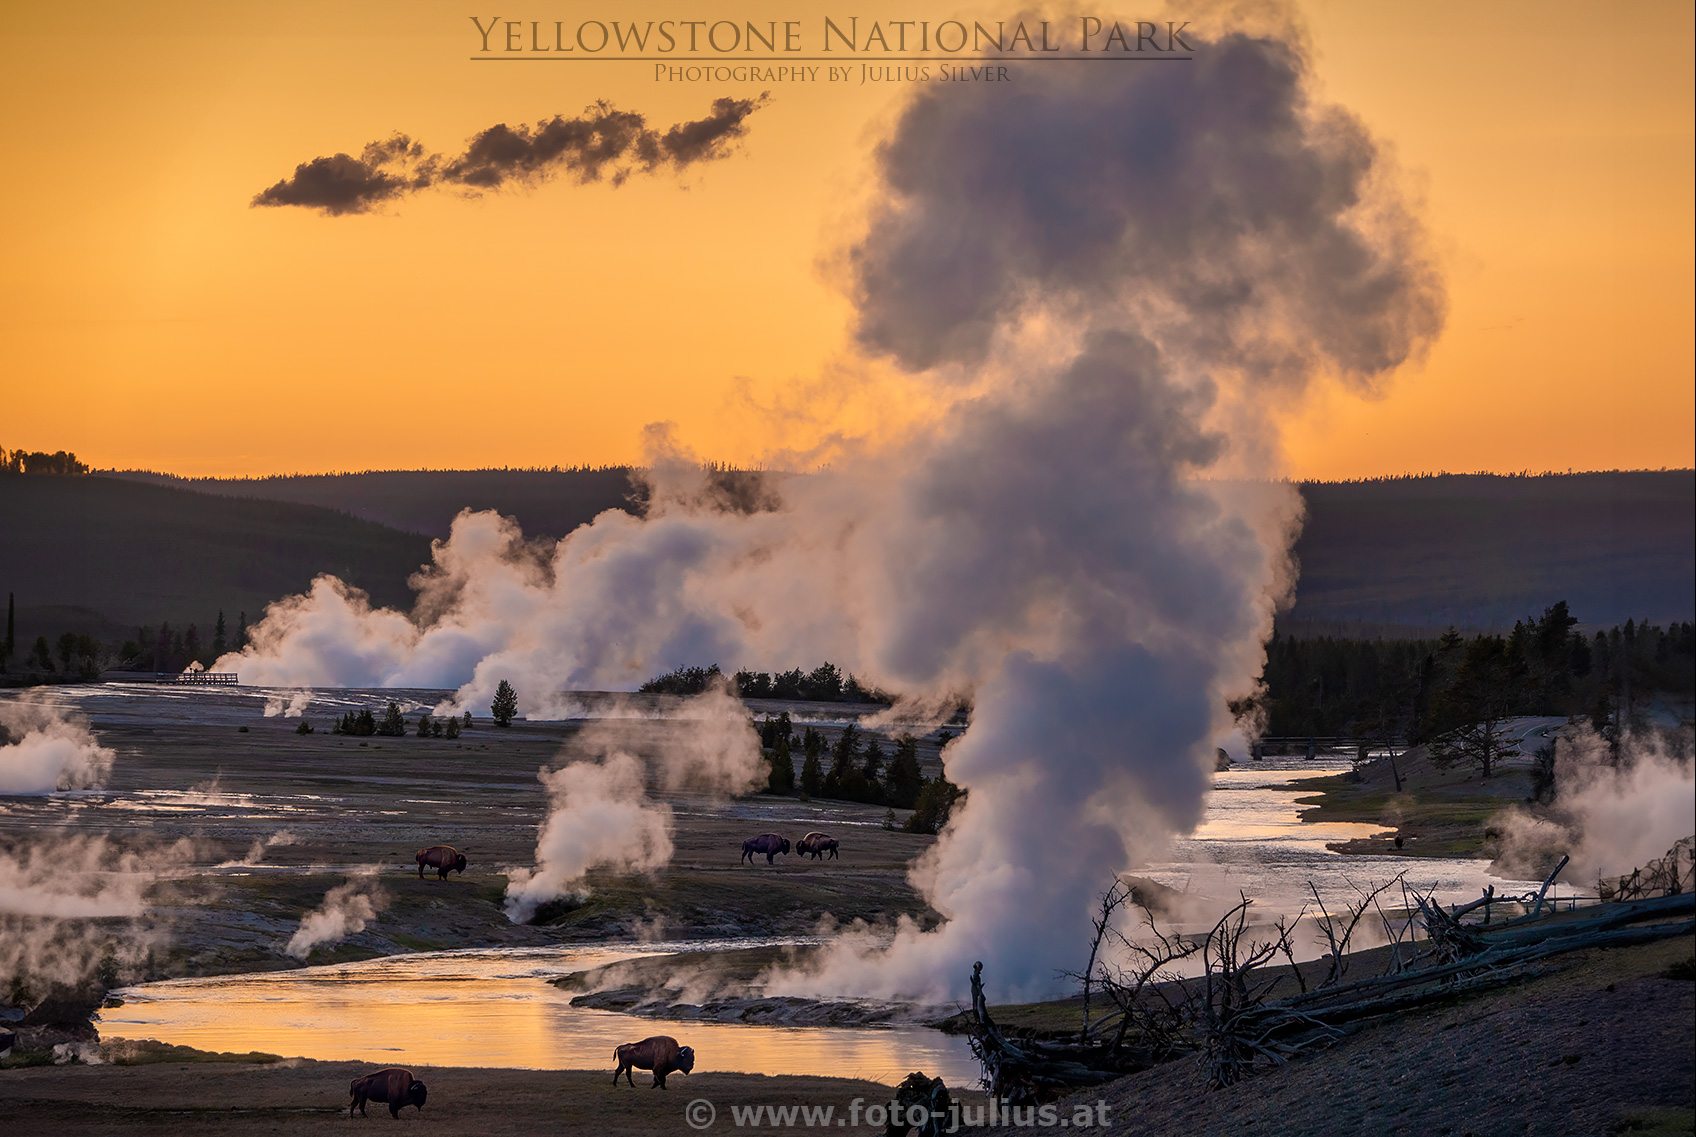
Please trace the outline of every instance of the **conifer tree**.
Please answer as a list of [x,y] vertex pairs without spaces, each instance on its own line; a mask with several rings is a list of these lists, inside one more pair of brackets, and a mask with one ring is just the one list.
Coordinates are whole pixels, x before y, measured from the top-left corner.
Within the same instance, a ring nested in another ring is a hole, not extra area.
[[517,694],[509,682],[503,679],[499,683],[491,707],[491,715],[498,726],[509,727],[517,711]]

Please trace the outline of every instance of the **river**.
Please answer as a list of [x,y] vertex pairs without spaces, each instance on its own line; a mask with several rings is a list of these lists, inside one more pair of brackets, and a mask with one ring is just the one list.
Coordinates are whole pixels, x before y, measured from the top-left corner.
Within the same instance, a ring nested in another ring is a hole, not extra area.
[[[709,943],[586,946],[423,953],[281,972],[159,982],[121,990],[124,1004],[102,1012],[101,1031],[108,1037],[147,1038],[214,1051],[260,1051],[330,1060],[359,1060],[388,1064],[450,1064],[542,1069],[611,1068],[613,1046],[654,1033],[673,1033],[697,1049],[701,1068],[769,1074],[835,1074],[891,1083],[918,1069],[957,1085],[974,1083],[979,1073],[965,1040],[922,1027],[867,1029],[658,1022],[570,1006],[570,994],[548,983],[552,978],[626,958],[675,951],[758,946],[772,941],[740,940]],[[1471,898],[1486,884],[1518,890],[1489,874],[1484,861],[1384,856],[1342,856],[1326,849],[1326,843],[1374,832],[1378,827],[1352,824],[1303,824],[1298,817],[1299,779],[1349,768],[1344,760],[1265,759],[1216,773],[1204,821],[1195,834],[1174,842],[1167,859],[1141,871],[1171,887],[1214,899],[1248,893],[1275,910],[1295,910],[1311,880],[1329,902],[1347,897],[1351,886],[1406,873],[1410,884],[1449,900]]]

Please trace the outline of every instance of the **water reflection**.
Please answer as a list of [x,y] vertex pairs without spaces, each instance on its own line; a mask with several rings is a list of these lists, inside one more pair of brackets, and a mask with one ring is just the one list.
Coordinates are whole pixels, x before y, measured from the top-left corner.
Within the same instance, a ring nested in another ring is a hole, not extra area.
[[[285,972],[153,983],[123,990],[124,1005],[101,1012],[101,1034],[110,1037],[146,1038],[213,1051],[259,1051],[329,1060],[543,1069],[611,1069],[614,1046],[657,1033],[672,1034],[697,1051],[697,1069],[773,1074],[829,1074],[895,1084],[915,1069],[943,1078],[951,1085],[974,1085],[980,1071],[964,1040],[921,1027],[858,1030],[661,1022],[569,1006],[570,995],[546,982],[552,977],[681,945],[427,953]],[[755,946],[772,941],[739,941],[716,946]]]
[[1352,766],[1347,759],[1265,758],[1215,773],[1203,823],[1192,836],[1174,841],[1169,858],[1141,873],[1171,887],[1219,899],[1235,899],[1240,892],[1256,900],[1263,910],[1292,912],[1311,899],[1307,886],[1311,880],[1328,902],[1339,902],[1353,895],[1349,882],[1380,883],[1404,872],[1409,886],[1432,891],[1444,901],[1475,898],[1486,885],[1494,884],[1498,891],[1521,891],[1525,886],[1490,874],[1487,860],[1386,855],[1337,854],[1326,845],[1384,832],[1385,826],[1341,822],[1301,823],[1298,799],[1313,796],[1313,789],[1299,785],[1301,779],[1347,771]]

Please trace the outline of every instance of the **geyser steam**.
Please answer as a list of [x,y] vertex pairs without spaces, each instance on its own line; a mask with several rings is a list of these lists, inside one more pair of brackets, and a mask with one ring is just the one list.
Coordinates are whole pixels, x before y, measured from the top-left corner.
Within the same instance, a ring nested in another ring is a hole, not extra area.
[[[591,724],[567,747],[567,753],[594,755],[538,774],[549,794],[550,808],[539,833],[535,868],[510,869],[505,911],[512,922],[529,923],[542,903],[567,896],[582,899],[589,892],[582,878],[595,866],[645,872],[667,864],[673,853],[671,808],[647,797],[647,768],[641,759],[625,750],[615,721]],[[712,690],[688,702],[675,716],[688,724],[687,734],[665,750],[660,759],[659,780],[668,789],[690,788],[733,795],[757,787],[763,767],[758,741],[741,703],[723,690]]]
[[371,867],[352,874],[349,880],[328,890],[322,903],[303,917],[301,922],[283,950],[298,960],[305,961],[315,946],[337,942],[362,931],[388,902],[388,894],[376,880],[377,868]]
[[0,794],[35,795],[100,786],[109,773],[116,756],[113,750],[99,745],[84,722],[66,717],[57,709],[30,702],[0,701]]
[[949,775],[971,794],[913,878],[947,922],[931,933],[908,927],[872,955],[844,947],[787,989],[941,998],[957,995],[975,958],[1000,997],[1041,993],[1078,960],[1093,896],[1113,874],[1199,819],[1214,737],[1230,726],[1225,700],[1253,688],[1274,609],[1291,585],[1287,554],[1300,502],[1276,475],[1275,412],[1318,374],[1366,390],[1424,348],[1442,326],[1443,288],[1379,151],[1358,120],[1310,99],[1302,50],[1281,36],[1229,33],[1196,47],[1195,60],[1162,66],[1024,68],[1015,82],[969,94],[934,86],[917,89],[879,153],[880,191],[848,257],[860,349],[898,365],[948,410],[890,446],[846,453],[826,476],[788,479],[776,509],[721,511],[664,465],[646,518],[607,513],[539,555],[496,516],[463,514],[422,578],[416,618],[376,609],[332,578],[272,608],[245,657],[225,661],[259,683],[458,685],[460,705],[485,704],[499,678],[513,680],[531,713],[548,713],[562,687],[627,686],[680,663],[785,668],[793,658],[828,658],[877,684],[935,702],[964,691],[976,697],[973,728],[949,750]]

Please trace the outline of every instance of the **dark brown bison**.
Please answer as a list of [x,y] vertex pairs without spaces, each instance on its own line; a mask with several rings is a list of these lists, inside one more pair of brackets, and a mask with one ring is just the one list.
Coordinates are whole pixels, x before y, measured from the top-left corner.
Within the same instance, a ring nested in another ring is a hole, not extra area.
[[407,1105],[415,1105],[421,1111],[424,1106],[427,1092],[425,1084],[413,1077],[409,1070],[402,1068],[386,1068],[353,1080],[350,1086],[351,1101],[349,1109],[350,1117],[356,1107],[362,1116],[367,1116],[365,1106],[367,1101],[387,1104],[392,1117],[398,1119],[401,1108]]
[[692,1047],[680,1046],[671,1036],[653,1036],[637,1042],[620,1045],[614,1051],[618,1066],[613,1079],[615,1085],[622,1074],[630,1086],[634,1085],[631,1071],[636,1068],[652,1071],[654,1075],[653,1088],[665,1088],[665,1078],[670,1072],[679,1071],[686,1075],[692,1072],[695,1057]]
[[744,841],[742,848],[742,861],[751,863],[755,854],[765,854],[768,864],[773,864],[773,857],[779,853],[787,855],[792,850],[789,840],[774,833],[768,833]]
[[822,860],[827,851],[831,859],[838,859],[839,841],[820,832],[810,832],[795,844],[796,852],[802,857],[811,856],[816,860]]
[[436,869],[439,880],[446,880],[451,870],[463,873],[468,863],[465,855],[457,852],[452,846],[438,845],[417,852],[415,856],[420,879],[424,877],[426,867]]

